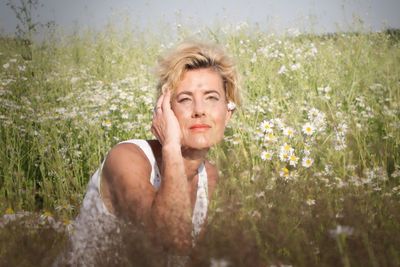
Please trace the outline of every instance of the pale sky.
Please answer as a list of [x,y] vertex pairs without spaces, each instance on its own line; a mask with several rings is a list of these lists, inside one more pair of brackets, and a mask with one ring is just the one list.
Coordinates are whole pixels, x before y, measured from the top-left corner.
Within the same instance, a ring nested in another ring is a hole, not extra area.
[[[75,29],[102,29],[109,21],[116,25],[122,25],[129,17],[129,22],[132,26],[156,31],[166,25],[173,27],[178,24],[195,29],[220,25],[229,25],[234,26],[246,21],[249,25],[258,25],[260,29],[269,32],[281,33],[288,29],[320,33],[325,32],[348,31],[355,30],[356,20],[361,19],[364,30],[378,31],[388,27],[400,28],[400,0],[270,0],[204,0],[192,1],[174,0],[168,1],[162,0],[41,0],[43,7],[38,10],[38,17],[41,22],[53,20],[67,32],[71,32]],[[5,5],[9,0],[0,0],[0,33],[10,34],[15,31],[17,21],[11,9]],[[20,0],[13,0],[16,4]]]

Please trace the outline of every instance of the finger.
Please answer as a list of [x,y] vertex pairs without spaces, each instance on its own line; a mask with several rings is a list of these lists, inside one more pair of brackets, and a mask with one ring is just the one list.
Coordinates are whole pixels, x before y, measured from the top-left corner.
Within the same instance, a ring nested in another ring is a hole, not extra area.
[[161,108],[162,108],[163,98],[164,100],[164,94],[161,94],[156,103],[155,109],[156,111]]
[[171,98],[171,90],[167,90],[165,94],[162,102],[162,106],[163,110],[167,110],[171,109],[171,102],[170,104]]
[[160,138],[157,132],[153,127],[151,130],[151,131],[154,136],[154,138],[155,136],[157,140],[160,140]]

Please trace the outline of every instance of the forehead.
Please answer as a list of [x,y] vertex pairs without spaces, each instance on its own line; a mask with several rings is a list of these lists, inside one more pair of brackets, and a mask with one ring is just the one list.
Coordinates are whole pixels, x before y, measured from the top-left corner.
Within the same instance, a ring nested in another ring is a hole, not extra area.
[[184,73],[181,81],[179,82],[175,92],[178,93],[183,91],[187,91],[191,92],[200,90],[214,90],[224,92],[223,81],[221,75],[216,71],[212,69],[208,68],[189,70]]

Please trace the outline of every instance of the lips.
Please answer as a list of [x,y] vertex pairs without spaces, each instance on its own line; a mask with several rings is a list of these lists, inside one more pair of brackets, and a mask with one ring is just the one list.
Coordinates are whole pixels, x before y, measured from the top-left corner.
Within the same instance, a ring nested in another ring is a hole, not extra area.
[[189,127],[191,128],[188,129],[193,130],[205,130],[211,128],[211,126],[207,124],[195,124]]

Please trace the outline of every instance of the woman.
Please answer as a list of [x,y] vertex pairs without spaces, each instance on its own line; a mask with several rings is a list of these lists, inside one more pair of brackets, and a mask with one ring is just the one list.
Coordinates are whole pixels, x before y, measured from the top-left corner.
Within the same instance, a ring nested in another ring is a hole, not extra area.
[[97,246],[95,241],[88,245],[87,236],[100,236],[94,233],[88,225],[96,225],[96,230],[105,233],[110,229],[117,218],[123,218],[137,225],[142,225],[156,242],[173,254],[187,255],[204,229],[208,203],[215,188],[218,177],[218,171],[206,158],[208,150],[223,139],[224,130],[238,101],[237,75],[233,63],[223,50],[213,45],[186,41],[159,62],[158,100],[155,106],[151,131],[158,140],[131,140],[120,143],[111,149],[101,167],[92,177],[83,204],[81,212],[76,221],[76,229],[72,239],[75,244],[74,257],[91,246]]

